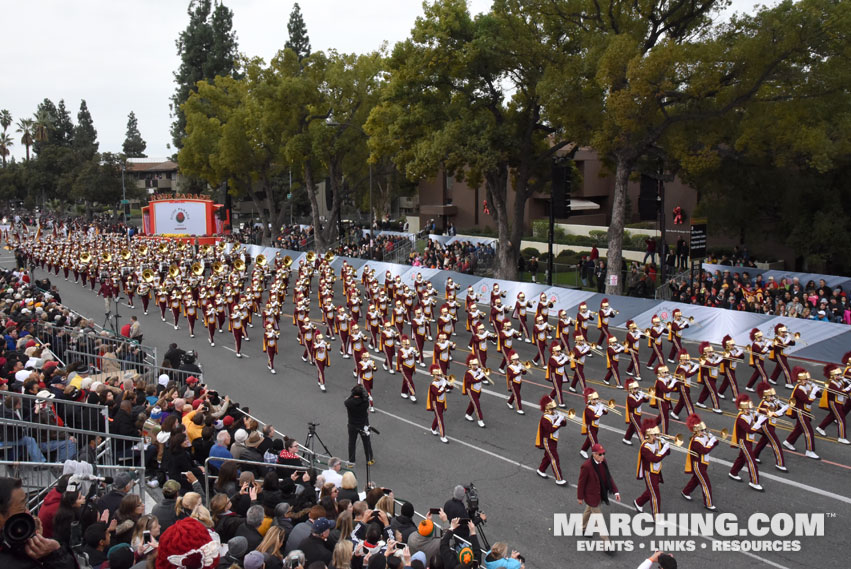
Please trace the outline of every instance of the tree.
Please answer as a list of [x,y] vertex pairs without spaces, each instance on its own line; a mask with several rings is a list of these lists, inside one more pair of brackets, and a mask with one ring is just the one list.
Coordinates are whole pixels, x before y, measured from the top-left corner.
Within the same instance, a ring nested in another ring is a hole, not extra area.
[[191,0],[188,7],[189,23],[176,42],[177,51],[181,61],[180,67],[174,75],[177,85],[172,101],[172,112],[174,119],[171,130],[174,146],[178,149],[182,148],[183,139],[186,134],[186,121],[182,107],[191,93],[196,91],[196,84],[203,79],[211,83],[217,76],[228,76],[234,73],[237,54],[237,38],[232,29],[232,11],[219,1],[212,10],[211,0]]
[[10,155],[10,149],[14,144],[14,140],[12,136],[5,132],[4,128],[4,132],[0,134],[0,157],[2,157],[2,162],[4,169],[7,166],[6,157]]
[[125,140],[123,144],[123,151],[125,156],[129,158],[141,158],[146,157],[145,153],[146,145],[139,132],[137,118],[132,110],[128,116],[128,120]]
[[292,49],[298,56],[299,62],[311,54],[311,48],[306,26],[302,16],[299,4],[295,3],[291,12],[287,26],[289,38],[285,44],[285,49]]
[[94,203],[114,205],[122,196],[121,175],[118,156],[106,153],[104,155],[84,162],[78,169],[72,184],[70,194],[73,198],[85,202],[87,218],[91,219]]
[[6,109],[2,109],[4,110],[0,110],[0,126],[2,126],[4,134],[8,128],[12,123],[13,121],[11,113]]
[[37,155],[40,152],[41,148],[51,137],[51,132],[54,128],[54,124],[56,115],[56,110],[53,104],[49,99],[45,99],[43,103],[39,105],[39,107],[34,116],[34,130],[33,134],[34,142],[34,150]]
[[[534,192],[545,190],[552,158],[570,144],[567,137],[549,127],[542,119],[542,102],[537,89],[557,50],[568,51],[574,48],[568,40],[556,45],[535,12],[525,10],[522,0],[496,0],[491,12],[471,19],[465,0],[441,0],[425,6],[425,14],[417,20],[410,39],[396,45],[388,63],[392,74],[380,105],[375,110],[366,125],[374,160],[389,154],[410,180],[418,180],[445,171],[475,188],[484,183],[487,200],[492,205],[500,242],[496,272],[497,278],[515,279],[524,225],[525,205]],[[509,205],[509,182],[515,191],[514,203]]]
[[82,161],[88,161],[93,159],[97,152],[99,144],[97,141],[97,132],[94,127],[92,118],[85,100],[81,100],[80,109],[77,115],[77,124],[74,128],[73,143],[73,147]]
[[17,132],[21,134],[21,143],[26,147],[26,160],[30,161],[30,148],[33,144],[33,137],[34,121],[31,119],[19,119],[16,128]]
[[65,106],[64,99],[59,101],[56,112],[56,119],[54,122],[54,126],[52,140],[54,144],[65,147],[71,147],[73,140],[74,126],[70,115]]

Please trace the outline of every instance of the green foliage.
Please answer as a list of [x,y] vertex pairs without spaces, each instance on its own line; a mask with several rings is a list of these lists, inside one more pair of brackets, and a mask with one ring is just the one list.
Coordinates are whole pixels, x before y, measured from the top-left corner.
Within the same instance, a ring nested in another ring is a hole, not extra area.
[[311,47],[306,25],[302,16],[299,4],[295,3],[289,17],[287,28],[289,38],[285,44],[285,48],[293,50],[297,54],[299,61],[309,56],[311,52]]
[[211,0],[191,0],[188,7],[189,23],[176,42],[177,52],[181,60],[180,68],[174,74],[177,85],[172,99],[172,112],[175,119],[171,129],[174,146],[179,149],[183,147],[183,139],[186,134],[186,121],[182,108],[191,93],[196,90],[196,84],[203,79],[211,83],[217,76],[228,76],[234,74],[238,49],[236,36],[232,29],[233,12],[221,2],[217,2],[214,9],[211,5]]
[[86,100],[81,100],[80,109],[77,115],[77,124],[74,128],[73,147],[82,161],[90,161],[95,158],[99,144],[97,141],[97,132],[94,127],[93,121],[86,104]]
[[138,129],[138,122],[134,112],[132,110],[128,116],[127,126],[125,140],[123,144],[123,151],[125,156],[129,158],[138,158],[147,157],[144,152],[146,148],[146,144],[141,135]]

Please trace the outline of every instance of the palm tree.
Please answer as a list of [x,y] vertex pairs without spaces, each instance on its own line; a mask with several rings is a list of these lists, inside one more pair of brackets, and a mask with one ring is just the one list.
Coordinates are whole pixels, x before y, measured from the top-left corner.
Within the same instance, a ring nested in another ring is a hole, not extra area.
[[46,142],[48,139],[49,130],[53,127],[54,117],[45,109],[40,109],[35,113],[33,121],[34,125],[33,137],[35,141],[42,142]]
[[33,137],[34,121],[31,119],[19,119],[17,126],[17,132],[22,133],[21,142],[26,148],[26,160],[30,161],[30,148],[34,141]]
[[8,128],[13,122],[11,113],[7,109],[3,109],[0,113],[0,124],[3,128],[4,134]]
[[10,153],[9,148],[14,145],[14,140],[12,136],[8,134],[4,131],[3,133],[0,133],[0,156],[2,156],[2,162],[4,169],[6,166],[6,158]]

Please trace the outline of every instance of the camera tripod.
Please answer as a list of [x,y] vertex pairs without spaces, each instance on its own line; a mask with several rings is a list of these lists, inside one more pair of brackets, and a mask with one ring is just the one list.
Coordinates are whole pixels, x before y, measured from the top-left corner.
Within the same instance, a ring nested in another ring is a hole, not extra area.
[[315,442],[318,441],[322,448],[329,457],[333,455],[317,433],[316,428],[319,424],[318,423],[308,422],[308,434],[305,439],[305,447],[310,453],[310,468],[314,469],[316,460],[315,451]]

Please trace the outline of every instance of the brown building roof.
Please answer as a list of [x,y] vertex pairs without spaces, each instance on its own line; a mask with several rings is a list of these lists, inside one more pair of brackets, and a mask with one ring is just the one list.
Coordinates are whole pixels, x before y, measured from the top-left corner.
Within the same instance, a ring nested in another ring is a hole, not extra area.
[[173,161],[165,161],[161,162],[131,162],[127,164],[127,172],[158,172],[177,171],[178,167],[177,163]]

